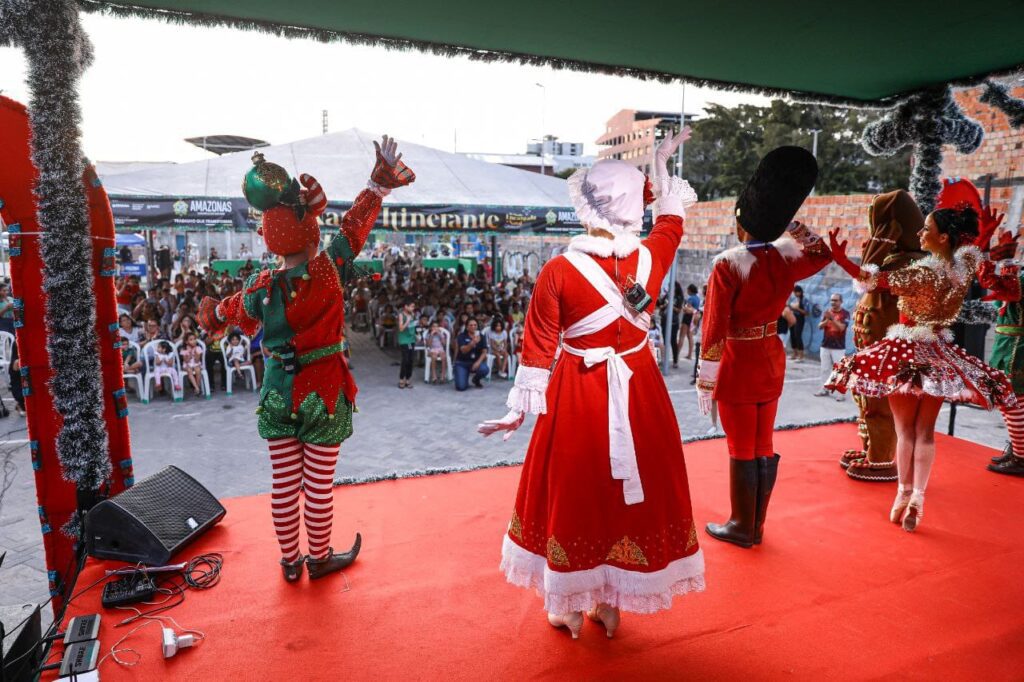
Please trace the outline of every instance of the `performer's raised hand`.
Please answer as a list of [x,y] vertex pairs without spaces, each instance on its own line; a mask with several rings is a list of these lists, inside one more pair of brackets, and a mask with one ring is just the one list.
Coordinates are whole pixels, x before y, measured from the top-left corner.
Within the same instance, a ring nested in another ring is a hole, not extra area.
[[832,255],[834,261],[838,265],[852,277],[856,279],[860,277],[861,271],[860,267],[853,263],[847,255],[848,240],[839,241],[838,236],[841,228],[836,228],[829,231],[829,242]]
[[397,152],[397,141],[385,134],[380,142],[374,141],[376,156],[376,163],[371,175],[371,181],[376,187],[371,185],[370,189],[385,195],[392,189],[410,184],[415,180],[415,174],[402,160],[402,154]]
[[525,418],[525,414],[517,410],[510,410],[505,416],[500,419],[492,420],[486,420],[478,425],[478,432],[487,437],[500,431],[504,431],[503,441],[507,441],[512,436],[513,432],[521,426]]
[[999,213],[993,207],[988,207],[983,209],[979,217],[979,232],[978,237],[974,240],[974,244],[984,252],[988,252],[990,247],[991,238],[995,233],[1005,216]]
[[654,151],[654,162],[652,165],[652,174],[656,177],[664,175],[668,177],[667,166],[667,162],[677,150],[680,145],[691,137],[692,129],[688,126],[682,128],[680,132],[674,135],[667,135]]

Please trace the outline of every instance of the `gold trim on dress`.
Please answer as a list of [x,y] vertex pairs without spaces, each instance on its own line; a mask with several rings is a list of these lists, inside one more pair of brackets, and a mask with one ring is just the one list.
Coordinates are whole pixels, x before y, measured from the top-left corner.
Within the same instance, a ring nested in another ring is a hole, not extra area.
[[508,531],[511,537],[518,539],[521,543],[523,540],[521,521],[516,512],[514,511],[510,522]]
[[640,565],[647,566],[648,562],[641,548],[626,536],[625,536],[613,546],[606,557],[607,560],[629,565]]
[[547,555],[548,561],[554,565],[567,567],[571,564],[565,551],[554,536],[550,536],[547,542]]
[[697,545],[698,541],[697,532],[695,523],[692,519],[691,522],[688,540],[686,547],[687,552],[693,547]]

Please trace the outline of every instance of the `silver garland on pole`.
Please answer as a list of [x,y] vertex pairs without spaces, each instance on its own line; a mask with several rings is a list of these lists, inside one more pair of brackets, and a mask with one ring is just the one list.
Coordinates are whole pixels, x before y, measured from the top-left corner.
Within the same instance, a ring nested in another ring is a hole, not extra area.
[[[0,44],[21,47],[25,53],[29,70],[31,140],[32,160],[40,175],[33,192],[37,198],[46,309],[47,349],[53,374],[50,384],[56,410],[64,420],[57,441],[57,452],[65,479],[75,483],[80,491],[97,491],[110,477],[112,468],[108,454],[108,442],[103,413],[103,388],[99,358],[88,205],[82,178],[85,165],[80,142],[81,111],[78,99],[78,80],[92,60],[92,47],[79,22],[78,4],[73,0],[0,0]],[[64,530],[76,536],[77,515]]]

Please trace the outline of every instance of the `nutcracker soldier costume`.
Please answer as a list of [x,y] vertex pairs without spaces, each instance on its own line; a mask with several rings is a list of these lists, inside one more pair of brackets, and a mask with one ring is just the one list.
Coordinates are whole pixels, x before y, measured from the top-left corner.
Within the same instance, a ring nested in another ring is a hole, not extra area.
[[[887,272],[903,268],[926,255],[921,249],[918,234],[924,223],[924,217],[911,195],[903,189],[875,196],[869,209],[870,234],[863,247],[861,264],[877,266],[880,271]],[[897,477],[895,458],[896,436],[894,421],[887,397],[872,397],[855,394],[854,399],[859,409],[858,430],[863,448],[846,451],[839,462],[851,479],[866,481],[896,481]],[[854,312],[854,343],[857,351],[883,339],[889,327],[898,322],[897,297],[887,290],[864,291]]]
[[603,160],[569,178],[570,197],[587,234],[574,237],[566,253],[549,261],[539,273],[525,321],[522,361],[507,401],[508,415],[479,425],[485,436],[503,430],[507,439],[522,423],[525,413],[539,414],[526,457],[511,520],[503,542],[501,567],[510,584],[534,589],[543,597],[550,624],[567,627],[578,638],[586,611],[611,637],[620,622],[620,610],[646,614],[670,607],[674,596],[703,588],[704,564],[693,519],[680,434],[666,386],[647,343],[653,305],[682,238],[685,208],[697,199],[687,182],[667,176],[666,161],[690,130],[686,130],[663,141],[656,153],[652,183],[655,223],[648,238],[640,240],[646,193],[644,174],[619,160]]
[[837,363],[827,387],[872,397],[889,397],[897,432],[896,458],[899,486],[889,519],[911,532],[917,528],[923,515],[924,498],[935,455],[934,430],[937,416],[944,400],[967,402],[986,409],[1017,406],[1010,379],[953,344],[949,327],[954,323],[998,221],[987,219],[985,229],[979,230],[979,213],[967,203],[953,208],[940,208],[929,215],[920,233],[920,243],[929,256],[904,268],[889,272],[879,272],[875,266],[856,267],[846,256],[846,242],[838,242],[836,229],[829,234],[835,261],[868,290],[883,288],[898,296],[900,323],[892,326],[882,340]]
[[[354,561],[362,543],[359,533],[351,550],[336,554],[330,544],[333,517],[332,486],[340,445],[352,432],[352,416],[357,388],[343,355],[342,336],[344,313],[342,283],[356,276],[354,261],[376,220],[383,199],[392,189],[409,184],[416,178],[396,153],[396,143],[385,135],[382,145],[375,143],[378,155],[366,189],[359,194],[344,217],[340,233],[323,252],[319,250],[320,234],[317,218],[327,206],[326,195],[313,177],[303,174],[297,182],[280,166],[266,162],[258,152],[242,186],[249,203],[264,212],[260,230],[269,250],[284,257],[284,266],[278,270],[265,270],[248,278],[242,291],[218,303],[206,297],[199,312],[200,326],[215,331],[234,324],[251,336],[262,323],[264,330],[263,344],[269,351],[257,412],[259,436],[267,440],[273,471],[272,504],[274,525],[282,554],[281,563],[286,581],[297,581],[307,563],[311,580],[345,568]],[[299,552],[300,515],[299,500],[300,485],[305,490],[304,518],[308,541],[308,559]]]
[[785,373],[786,354],[775,324],[797,282],[822,270],[832,259],[824,241],[801,224],[791,221],[814,185],[818,167],[812,154],[799,147],[783,146],[765,155],[736,202],[736,229],[740,244],[719,254],[713,264],[704,311],[701,358],[697,384],[700,412],[709,414],[712,401],[716,401],[730,456],[731,517],[724,524],[708,523],[706,530],[711,537],[746,548],[761,543],[770,497],[776,481],[780,456],[774,452],[773,438],[774,422]]

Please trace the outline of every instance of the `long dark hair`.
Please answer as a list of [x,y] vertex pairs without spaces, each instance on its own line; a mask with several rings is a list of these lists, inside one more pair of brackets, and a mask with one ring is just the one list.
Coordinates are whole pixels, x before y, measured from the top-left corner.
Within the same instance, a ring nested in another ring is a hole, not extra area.
[[931,215],[940,233],[949,236],[951,250],[955,250],[966,243],[973,241],[979,234],[979,215],[971,206],[960,207],[936,210]]

